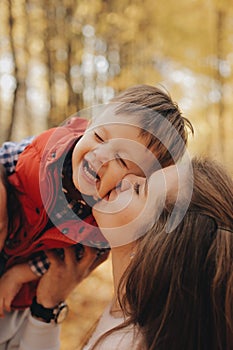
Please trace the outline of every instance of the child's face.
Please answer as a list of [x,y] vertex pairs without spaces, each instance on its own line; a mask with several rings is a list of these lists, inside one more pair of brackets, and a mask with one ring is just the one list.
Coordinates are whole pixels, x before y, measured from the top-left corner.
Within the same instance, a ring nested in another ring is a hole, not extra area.
[[101,198],[105,197],[107,193],[117,186],[124,176],[131,173],[140,176],[144,176],[149,170],[151,166],[153,157],[150,151],[146,147],[146,141],[139,136],[140,128],[130,124],[117,123],[115,118],[110,116],[108,119],[108,124],[96,124],[87,130],[75,147],[73,152],[72,159],[73,182],[76,188],[83,194]]

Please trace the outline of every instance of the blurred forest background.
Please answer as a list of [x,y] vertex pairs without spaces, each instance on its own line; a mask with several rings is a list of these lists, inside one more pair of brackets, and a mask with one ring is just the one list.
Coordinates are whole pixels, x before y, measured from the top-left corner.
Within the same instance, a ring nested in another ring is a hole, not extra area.
[[[190,151],[210,155],[224,162],[229,169],[233,170],[233,161],[232,157],[233,139],[233,2],[229,0],[169,0],[165,1],[151,0],[0,0],[0,142],[7,140],[19,140],[26,136],[39,133],[49,127],[59,124],[74,112],[91,105],[106,102],[120,91],[132,85],[145,83],[164,86],[178,103],[184,115],[191,120],[195,128],[195,137],[190,143]],[[68,320],[64,323],[62,333],[62,349],[78,349],[81,338],[100,313],[106,303],[110,300],[112,291],[110,262],[106,262],[70,296],[71,310]]]

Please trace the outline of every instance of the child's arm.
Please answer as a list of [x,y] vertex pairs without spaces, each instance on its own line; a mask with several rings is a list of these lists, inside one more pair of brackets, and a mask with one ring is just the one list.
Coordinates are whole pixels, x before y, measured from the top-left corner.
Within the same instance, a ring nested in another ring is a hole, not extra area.
[[6,170],[8,175],[12,174],[15,170],[15,169],[19,156],[24,150],[33,140],[34,136],[26,138],[19,142],[14,142],[8,141],[2,144],[0,148],[0,164],[2,164]]
[[23,264],[19,264],[14,266],[5,272],[0,279],[0,317],[3,317],[4,310],[9,311],[12,302],[14,298],[22,286],[22,284],[35,280],[39,279],[45,273],[46,273],[50,265],[49,261],[45,253],[42,250],[38,255],[32,258],[27,262]]
[[0,170],[0,200],[1,198],[0,205],[0,253],[2,249],[7,235],[8,224],[7,205],[6,187],[4,180],[4,167],[6,172],[6,175],[10,175],[14,172],[19,156],[23,151],[32,141],[34,137],[30,137],[25,139],[20,142],[4,142],[0,148],[0,165],[3,167]]
[[14,298],[19,291],[23,284],[40,278],[34,274],[30,267],[28,263],[21,264],[16,265],[6,271],[0,279],[0,317],[4,317],[4,310],[9,311],[11,310],[11,304]]

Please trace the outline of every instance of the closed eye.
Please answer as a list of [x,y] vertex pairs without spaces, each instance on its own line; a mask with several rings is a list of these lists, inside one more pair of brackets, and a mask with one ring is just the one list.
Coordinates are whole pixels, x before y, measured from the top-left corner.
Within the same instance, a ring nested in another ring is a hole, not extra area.
[[140,186],[139,183],[134,183],[134,191],[135,191],[138,196],[139,194],[139,190]]
[[124,167],[128,169],[128,167],[125,161],[124,162],[124,158],[123,160],[119,155],[120,154],[116,154],[115,157],[118,162]]
[[100,135],[96,132],[94,132],[94,135],[97,140],[97,141],[101,142],[105,142],[104,141]]

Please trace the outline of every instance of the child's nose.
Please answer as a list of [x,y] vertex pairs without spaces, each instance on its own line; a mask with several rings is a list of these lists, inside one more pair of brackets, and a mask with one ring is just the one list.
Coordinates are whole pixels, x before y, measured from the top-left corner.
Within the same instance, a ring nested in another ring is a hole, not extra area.
[[93,152],[97,160],[103,164],[104,164],[108,162],[112,159],[113,159],[113,155],[111,158],[111,152],[112,154],[110,147],[106,144],[102,144],[95,148],[95,150]]

